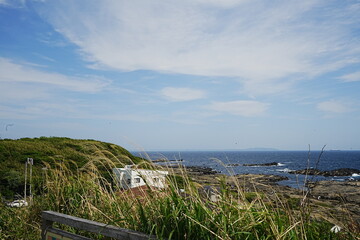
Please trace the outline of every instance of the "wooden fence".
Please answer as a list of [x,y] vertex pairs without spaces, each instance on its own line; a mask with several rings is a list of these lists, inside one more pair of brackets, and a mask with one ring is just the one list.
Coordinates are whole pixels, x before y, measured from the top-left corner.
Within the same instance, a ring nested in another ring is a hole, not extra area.
[[127,240],[135,240],[156,239],[156,237],[152,235],[148,235],[143,233],[127,229],[125,229],[113,226],[72,216],[51,211],[42,211],[42,240],[89,240],[89,238],[71,233],[53,227],[54,222],[62,224],[73,227],[77,229],[83,230],[94,233],[109,237],[116,239]]

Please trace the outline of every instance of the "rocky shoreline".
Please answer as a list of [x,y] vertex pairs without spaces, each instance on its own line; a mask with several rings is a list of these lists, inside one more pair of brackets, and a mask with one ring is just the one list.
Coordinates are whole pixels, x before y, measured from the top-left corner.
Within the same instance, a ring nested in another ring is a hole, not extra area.
[[308,169],[304,169],[300,170],[290,171],[287,173],[294,174],[310,175],[327,176],[325,177],[332,176],[351,176],[354,174],[360,174],[360,170],[359,169],[347,168],[341,168],[328,171],[322,171],[318,169],[312,168]]
[[[208,167],[185,167],[186,171],[192,180],[204,186],[219,186],[220,179],[224,179],[229,188],[236,191],[240,189],[245,192],[257,192],[263,194],[269,199],[275,199],[280,198],[285,202],[292,201],[298,204],[306,198],[311,207],[312,206],[314,217],[325,219],[334,224],[341,226],[344,216],[349,216],[360,228],[360,181],[328,181],[308,182],[306,190],[297,189],[278,184],[279,181],[288,180],[285,176],[272,175],[250,174],[243,174],[232,176],[227,176],[219,173]],[[332,174],[347,173],[354,174],[353,170],[349,170],[342,169],[342,170],[322,172],[324,174]],[[319,172],[315,171],[310,173],[316,174]],[[300,170],[297,174],[303,174]]]
[[173,169],[180,169],[178,168],[184,169],[189,173],[195,175],[209,175],[218,174],[219,172],[209,167],[199,166],[193,166],[175,165],[171,165],[167,167],[169,167]]
[[270,162],[268,163],[257,163],[255,164],[251,163],[247,163],[243,164],[235,163],[227,164],[226,167],[230,167],[243,166],[249,166],[253,167],[262,166],[277,166],[280,164],[277,162]]
[[[359,169],[349,168],[342,168],[326,171],[322,171],[318,169],[314,168],[308,168],[310,169],[292,170],[288,171],[289,175],[290,174],[313,175],[329,177],[330,176],[347,176],[360,175],[360,171]],[[167,167],[174,168],[183,168],[187,170],[189,172],[191,172],[195,174],[205,174],[203,175],[211,174],[220,173],[215,170],[209,167],[201,166],[187,166],[176,164],[178,165],[170,165]],[[275,162],[271,162],[267,163],[247,164],[243,164],[241,165],[244,166],[277,166],[281,163]],[[229,167],[240,166],[241,164],[235,163],[231,164],[226,165],[226,167]]]
[[260,163],[254,164],[250,163],[246,164],[243,164],[243,166],[276,166],[280,164],[277,162],[270,162],[268,163]]

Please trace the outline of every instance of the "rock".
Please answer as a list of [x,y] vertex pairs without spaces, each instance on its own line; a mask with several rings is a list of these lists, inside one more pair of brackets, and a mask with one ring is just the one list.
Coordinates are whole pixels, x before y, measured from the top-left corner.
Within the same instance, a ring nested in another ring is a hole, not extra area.
[[272,162],[268,163],[263,163],[249,164],[243,164],[243,166],[276,166],[279,164],[276,162]]
[[324,176],[350,176],[355,173],[356,174],[360,173],[360,170],[356,169],[348,168],[339,168],[341,169],[337,169],[328,171],[324,171]]
[[[286,186],[279,185],[278,181],[287,179],[286,177],[274,175],[248,174],[241,174],[233,176],[228,176],[220,174],[208,175],[196,173],[198,172],[188,171],[193,180],[203,186],[209,185],[218,189],[220,181],[225,179],[226,183],[230,190],[235,191],[242,191],[247,197],[255,192],[264,197],[262,200],[268,202],[276,202],[280,201],[285,202],[289,200],[293,200],[299,203],[299,207],[303,200],[311,207],[313,216],[328,220],[332,223],[342,227],[347,225],[343,222],[345,216],[349,216],[355,224],[360,224],[360,182],[356,181],[326,181],[312,182],[312,186],[308,186],[309,193],[302,189],[297,189]],[[194,171],[200,169],[192,167]]]
[[217,171],[209,167],[195,166],[186,166],[186,170],[190,172],[201,174],[207,175],[219,173]]
[[264,175],[264,177],[262,179],[263,182],[267,182],[268,183],[273,182],[277,182],[286,180],[290,179],[288,177],[276,175]]
[[309,175],[323,175],[323,172],[317,169],[312,169],[312,168],[310,169],[306,169],[298,170],[288,171],[288,173],[293,174]]
[[313,183],[309,186],[311,189],[311,195],[317,198],[319,196],[322,198],[328,199],[332,199],[355,203],[360,205],[360,182],[351,182],[329,181],[320,181],[318,182]]
[[266,184],[274,183],[285,180],[288,180],[288,178],[284,176],[274,175],[270,175],[252,174],[240,174],[234,176],[240,179],[243,179],[244,177],[250,180],[255,181],[259,183]]
[[[310,191],[310,195],[315,199],[320,199],[324,203],[331,205],[331,207],[323,209],[322,213],[326,215],[326,214],[330,214],[328,216],[332,218],[343,219],[345,215],[350,215],[353,222],[358,224],[360,227],[360,182],[346,181],[320,181],[312,184]],[[337,222],[341,224],[341,221]]]
[[172,159],[161,158],[157,159],[151,161],[154,163],[169,162],[181,162],[184,160],[182,159]]
[[289,171],[289,173],[294,174],[311,175],[328,176],[351,176],[352,174],[356,174],[360,173],[360,170],[356,169],[348,168],[339,168],[341,169],[337,169],[328,171],[322,171],[318,169],[306,169],[291,171]]
[[233,163],[231,164],[227,164],[226,167],[234,167],[239,166],[241,165],[237,163]]

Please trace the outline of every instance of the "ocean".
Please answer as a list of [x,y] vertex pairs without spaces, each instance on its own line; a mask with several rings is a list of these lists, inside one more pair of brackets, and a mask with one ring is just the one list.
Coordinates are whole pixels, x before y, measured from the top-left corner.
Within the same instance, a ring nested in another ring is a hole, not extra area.
[[[217,171],[227,175],[252,173],[253,174],[262,174],[286,176],[290,180],[280,181],[279,184],[285,185],[296,188],[302,188],[304,185],[305,176],[297,174],[289,174],[289,170],[300,170],[308,167],[312,168],[316,168],[323,171],[328,170],[332,170],[340,168],[351,168],[360,169],[360,151],[324,151],[320,157],[321,151],[229,151],[152,151],[150,152],[133,152],[134,155],[153,160],[163,158],[170,160],[183,160],[178,163],[188,166],[198,166],[209,167]],[[360,179],[359,175],[332,177],[314,176],[308,176],[307,179],[315,181],[320,180],[328,180],[343,181],[351,179]],[[274,166],[243,166],[243,164],[262,164],[272,162],[277,162],[278,164]],[[165,164],[174,164],[174,162],[162,163]]]

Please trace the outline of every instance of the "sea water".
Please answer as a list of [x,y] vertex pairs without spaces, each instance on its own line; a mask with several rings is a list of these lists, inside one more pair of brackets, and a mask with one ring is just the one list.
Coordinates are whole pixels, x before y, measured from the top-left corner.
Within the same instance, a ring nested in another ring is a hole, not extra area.
[[[351,176],[333,176],[329,177],[317,176],[307,176],[296,174],[290,174],[289,171],[294,170],[299,170],[309,168],[316,168],[323,171],[328,170],[332,170],[340,168],[351,168],[360,169],[360,151],[304,151],[153,151],[149,152],[133,152],[134,155],[153,160],[161,158],[165,158],[169,160],[183,160],[179,163],[186,166],[198,166],[209,167],[217,171],[227,175],[244,174],[257,174],[280,175],[290,179],[278,183],[297,188],[302,188],[306,180],[314,181],[321,180],[328,180],[345,181],[351,179],[360,179],[359,173]],[[278,164],[274,166],[243,166],[243,164],[262,164],[272,162],[277,162]],[[174,164],[172,161],[165,164]]]

